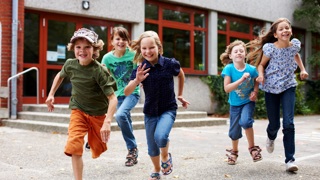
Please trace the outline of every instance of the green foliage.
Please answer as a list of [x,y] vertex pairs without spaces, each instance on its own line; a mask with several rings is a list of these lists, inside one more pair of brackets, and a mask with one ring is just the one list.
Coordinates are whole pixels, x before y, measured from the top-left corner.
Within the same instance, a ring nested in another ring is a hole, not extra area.
[[213,75],[214,76],[207,76],[201,77],[201,80],[206,83],[207,83],[212,93],[213,102],[216,102],[217,104],[215,111],[216,114],[223,115],[228,113],[229,111],[228,95],[229,94],[225,93],[223,85],[223,79],[221,76],[217,76]]
[[309,56],[307,59],[308,63],[313,67],[319,66],[320,68],[320,52],[319,52],[312,54],[312,56]]
[[306,21],[309,25],[308,30],[312,31],[313,32],[320,33],[320,0],[302,0],[302,2],[301,6],[296,9],[293,14],[294,18],[299,21],[302,20]]
[[308,105],[309,103],[312,113],[319,114],[320,112],[320,80],[316,80],[318,81],[306,81],[306,88],[308,93],[306,95],[306,101]]
[[[212,100],[217,103],[217,108],[216,106],[215,112],[216,114],[221,115],[228,114],[229,112],[228,94],[224,91],[223,83],[223,79],[222,76],[218,75],[213,75],[211,76],[201,77],[201,80],[206,83],[207,83],[213,95],[213,99]],[[296,114],[309,114],[312,112],[308,105],[306,105],[304,90],[305,88],[305,82],[298,79],[297,78],[298,85],[296,89],[295,115]],[[254,115],[256,119],[262,118],[266,118],[267,117],[265,101],[264,96],[264,92],[260,90],[258,96],[258,98],[256,102],[255,111]],[[308,92],[309,95],[311,95],[310,100],[311,100],[313,96],[312,106],[316,102],[318,102],[316,109],[320,110],[319,95],[317,96],[315,95],[320,94],[320,81],[317,82],[319,83],[310,85],[315,91],[311,94]],[[317,97],[316,99],[313,97]]]

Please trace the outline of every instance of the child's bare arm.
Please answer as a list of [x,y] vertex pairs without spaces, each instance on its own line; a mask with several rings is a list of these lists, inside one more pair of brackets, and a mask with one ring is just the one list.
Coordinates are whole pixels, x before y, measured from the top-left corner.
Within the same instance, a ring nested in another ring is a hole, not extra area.
[[107,143],[110,138],[111,127],[111,123],[114,115],[115,114],[118,101],[116,96],[113,92],[111,95],[107,96],[109,104],[108,106],[108,110],[105,118],[101,129],[100,132],[102,140],[105,143]]
[[301,58],[299,54],[297,53],[294,58],[295,58],[295,60],[298,65],[300,69],[300,76],[301,80],[308,78],[308,74],[307,71],[306,71]]
[[191,104],[183,98],[183,92],[184,86],[185,76],[183,71],[181,67],[180,69],[180,73],[178,75],[178,95],[177,99],[181,102],[183,107],[185,108],[189,107],[187,106]]
[[61,84],[63,82],[64,78],[60,77],[60,71],[55,77],[53,82],[49,93],[47,98],[45,102],[46,102],[48,109],[49,112],[52,112],[54,109],[54,95],[57,90]]

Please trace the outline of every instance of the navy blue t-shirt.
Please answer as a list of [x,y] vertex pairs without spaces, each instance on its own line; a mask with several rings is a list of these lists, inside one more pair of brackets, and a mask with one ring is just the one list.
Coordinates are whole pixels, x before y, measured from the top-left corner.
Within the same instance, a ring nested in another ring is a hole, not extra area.
[[[169,110],[177,110],[177,105],[175,97],[174,86],[174,81],[173,76],[177,76],[180,72],[180,63],[176,59],[159,56],[158,63],[153,66],[145,59],[141,64],[142,67],[146,63],[146,69],[150,68],[149,75],[146,79],[142,82],[145,95],[145,101],[144,108],[143,112],[148,115],[154,116],[158,116],[165,112]],[[134,69],[130,78],[131,80],[135,79],[137,69]]]

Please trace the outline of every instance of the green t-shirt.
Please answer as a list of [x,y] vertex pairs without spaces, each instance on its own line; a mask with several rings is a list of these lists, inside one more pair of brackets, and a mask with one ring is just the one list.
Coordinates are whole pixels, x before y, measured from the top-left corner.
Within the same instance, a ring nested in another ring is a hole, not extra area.
[[63,66],[60,72],[60,77],[64,78],[69,77],[72,85],[72,89],[71,96],[69,104],[70,109],[79,109],[86,113],[90,115],[96,116],[103,115],[107,113],[108,107],[108,101],[107,96],[112,94],[116,89],[116,85],[114,80],[109,74],[103,66],[97,61],[93,61],[89,65],[85,66],[80,65],[77,59],[68,59]]
[[[131,74],[133,69],[137,67],[137,66],[133,61],[133,60],[135,53],[134,51],[130,51],[127,47],[125,54],[121,57],[120,58],[113,55],[114,51],[111,51],[104,55],[101,63],[106,65],[107,69],[108,69],[112,76],[116,81],[117,86],[117,90],[115,93],[117,97],[120,96],[125,96],[124,94],[124,90],[127,84],[129,83]],[[137,86],[133,92],[133,94],[139,94],[140,90],[139,86]]]

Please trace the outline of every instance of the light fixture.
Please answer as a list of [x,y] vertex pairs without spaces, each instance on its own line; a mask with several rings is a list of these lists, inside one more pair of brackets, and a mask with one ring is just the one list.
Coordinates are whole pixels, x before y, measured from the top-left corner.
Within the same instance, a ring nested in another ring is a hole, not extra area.
[[84,10],[88,10],[90,7],[90,5],[89,1],[82,1],[82,7]]

